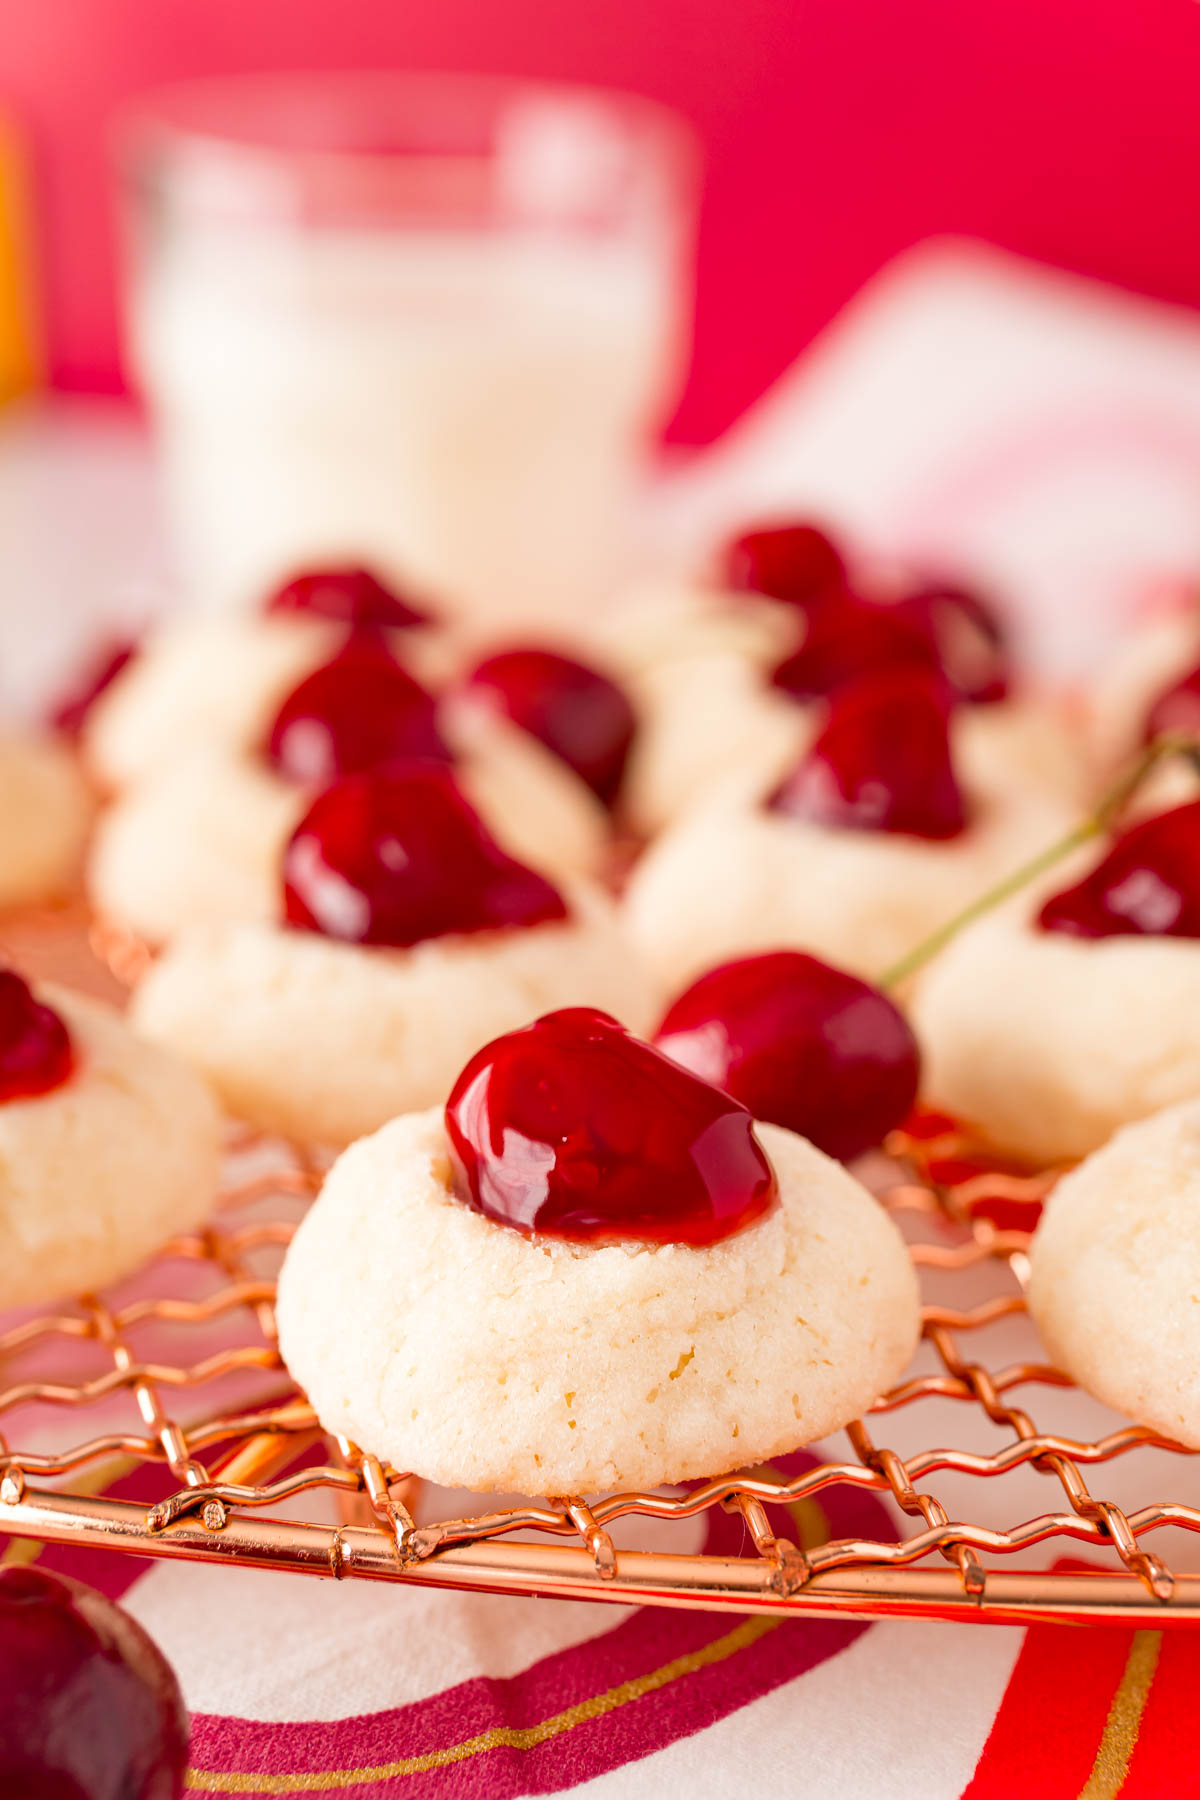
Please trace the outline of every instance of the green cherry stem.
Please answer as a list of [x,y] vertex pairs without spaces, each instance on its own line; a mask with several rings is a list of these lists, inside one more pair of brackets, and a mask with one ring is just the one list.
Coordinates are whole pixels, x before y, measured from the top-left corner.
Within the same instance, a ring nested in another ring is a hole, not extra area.
[[1177,733],[1165,733],[1153,740],[1126,771],[1101,798],[1094,809],[1079,825],[995,884],[909,950],[877,979],[877,986],[887,991],[901,984],[931,961],[960,931],[1010,898],[1077,849],[1106,832],[1159,763],[1177,754],[1196,756],[1196,740]]

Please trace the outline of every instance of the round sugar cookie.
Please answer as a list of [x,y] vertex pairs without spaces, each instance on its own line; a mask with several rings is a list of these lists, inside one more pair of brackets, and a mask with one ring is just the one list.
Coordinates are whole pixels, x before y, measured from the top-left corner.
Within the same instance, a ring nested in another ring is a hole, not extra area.
[[[827,708],[820,702],[799,702],[771,684],[765,673],[744,656],[709,654],[656,669],[642,680],[643,723],[633,749],[626,778],[625,805],[632,826],[644,835],[653,836],[690,809],[719,799],[734,769],[740,778],[767,789],[776,783],[813,743]],[[1090,790],[1091,766],[1084,736],[1053,696],[1028,695],[984,706],[961,707],[950,728],[955,759],[967,782],[985,791],[1046,792],[1081,805]]]
[[36,997],[53,1008],[69,1030],[75,1063],[65,1083],[42,1094],[0,1102],[0,1307],[29,1304],[103,1286],[127,1274],[171,1236],[201,1223],[213,1205],[219,1171],[220,1119],[212,1095],[201,1079],[176,1056],[137,1037],[110,1008],[49,986]]
[[51,739],[8,737],[0,739],[0,908],[31,906],[63,898],[77,884],[93,808],[89,790],[68,749]]
[[[314,790],[282,779],[263,760],[207,749],[174,759],[118,796],[99,818],[87,871],[88,892],[100,915],[154,943],[163,943],[188,926],[221,921],[274,919],[279,913],[280,862],[288,839],[311,803]],[[453,708],[446,733],[457,753],[456,773],[463,790],[505,850],[554,876],[598,873],[608,857],[610,837],[607,815],[585,784],[536,741],[504,719],[467,706]]]
[[732,782],[721,803],[695,809],[652,845],[633,872],[623,900],[628,933],[651,970],[667,988],[681,986],[717,962],[765,950],[800,949],[869,979],[877,979],[901,956],[993,884],[1064,833],[1075,821],[1075,811],[1051,794],[978,790],[973,820],[958,837],[935,842],[899,833],[828,828],[768,810],[759,793],[736,792]]
[[926,1097],[932,1104],[970,1122],[996,1147],[1040,1165],[1072,1160],[1096,1150],[1121,1126],[1200,1092],[1200,941],[1181,938],[1130,935],[1090,940],[1035,927],[1036,907],[1024,896],[1019,905],[967,928],[932,962],[915,995],[911,1018],[923,1051]]
[[400,1467],[449,1486],[550,1495],[646,1486],[712,1475],[787,1452],[856,1418],[901,1375],[919,1336],[919,1304],[913,1266],[895,1228],[875,1200],[839,1165],[782,1127],[755,1128],[779,1179],[780,1203],[746,1229],[707,1248],[626,1243],[584,1247],[496,1224],[455,1199],[441,1107],[394,1121],[341,1156],[289,1249],[279,1284],[280,1345],[290,1370],[305,1388],[323,1424]]
[[179,935],[145,976],[132,1001],[132,1016],[145,1035],[172,1048],[204,1072],[231,1112],[254,1125],[299,1139],[341,1146],[403,1112],[419,1109],[444,1096],[466,1059],[486,1041],[556,1007],[587,1003],[603,1007],[637,1031],[649,1027],[658,1003],[657,991],[639,967],[606,896],[582,884],[563,884],[569,917],[523,928],[441,936],[401,949],[366,947],[265,923],[196,927]]
[[[103,788],[118,789],[155,774],[170,760],[202,749],[249,755],[261,742],[282,702],[297,685],[334,654],[347,637],[346,625],[325,619],[280,615],[231,614],[190,616],[161,623],[145,637],[133,658],[96,699],[87,714],[80,747],[87,766]],[[446,672],[447,649],[439,632],[428,629],[392,634],[400,660],[421,682],[439,680]]]
[[1030,1309],[1050,1356],[1085,1390],[1110,1407],[1192,1447],[1200,1447],[1200,1100],[1193,1099],[1125,1127],[1055,1186],[1031,1247]]

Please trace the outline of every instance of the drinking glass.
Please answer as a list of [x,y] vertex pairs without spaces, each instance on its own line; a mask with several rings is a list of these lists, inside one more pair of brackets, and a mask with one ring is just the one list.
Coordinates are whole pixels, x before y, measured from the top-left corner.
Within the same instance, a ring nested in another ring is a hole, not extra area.
[[678,394],[687,359],[697,162],[687,127],[652,102],[599,90],[475,76],[369,73],[247,77],[185,84],[150,97],[122,121],[116,147],[127,229],[126,354],[158,435],[177,572],[197,605],[241,607],[305,565],[359,562],[475,621],[538,624],[588,609],[607,591],[628,552],[630,512],[650,450]]

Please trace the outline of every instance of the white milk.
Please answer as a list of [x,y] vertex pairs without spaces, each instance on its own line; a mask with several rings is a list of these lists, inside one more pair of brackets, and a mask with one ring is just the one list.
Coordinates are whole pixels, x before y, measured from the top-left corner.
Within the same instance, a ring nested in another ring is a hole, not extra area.
[[271,582],[317,560],[365,560],[475,616],[531,621],[586,609],[611,583],[626,544],[628,506],[644,449],[676,391],[679,357],[664,259],[632,244],[516,233],[231,230],[227,227],[167,238],[141,263],[132,298],[134,354],[159,432],[180,572],[196,603],[215,608],[252,603]]

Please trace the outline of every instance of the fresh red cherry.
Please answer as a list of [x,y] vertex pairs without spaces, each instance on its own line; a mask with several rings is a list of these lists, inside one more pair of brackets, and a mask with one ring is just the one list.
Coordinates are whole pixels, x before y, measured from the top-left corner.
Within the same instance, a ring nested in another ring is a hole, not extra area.
[[937,674],[942,669],[937,647],[928,624],[903,612],[899,607],[872,602],[847,592],[829,598],[810,615],[808,631],[800,647],[777,666],[772,677],[773,683],[800,701],[825,697],[848,684],[874,674],[909,667]]
[[177,1679],[158,1647],[130,1616],[101,1594],[77,1581],[38,1567],[0,1567],[0,1792],[9,1800],[175,1800],[184,1790],[190,1726]]
[[1145,735],[1147,742],[1165,733],[1176,733],[1184,737],[1200,740],[1200,664],[1159,695],[1147,715]]
[[609,806],[615,800],[635,730],[635,715],[624,690],[602,673],[554,651],[530,647],[499,652],[481,662],[467,680],[468,689],[482,695],[561,759]]
[[73,739],[78,737],[94,704],[136,654],[137,644],[131,640],[120,640],[109,643],[82,671],[76,681],[50,711],[50,724],[62,735]]
[[37,1001],[26,982],[13,969],[0,970],[0,1102],[33,1097],[57,1089],[70,1078],[75,1063],[71,1040],[64,1022],[52,1008]]
[[811,749],[768,801],[769,808],[797,819],[832,827],[906,834],[930,840],[947,840],[959,834],[967,824],[966,807],[954,773],[949,742],[949,709],[943,682],[911,669],[873,677],[839,691],[831,700],[828,720]]
[[990,704],[1007,698],[1011,677],[1010,659],[1006,633],[995,611],[974,592],[956,586],[932,584],[918,589],[896,602],[893,609],[929,636],[936,647],[940,662],[958,698],[970,704]]
[[704,1246],[730,1236],[763,1215],[777,1197],[776,1180],[744,1106],[634,1037],[607,1014],[582,1007],[560,1010],[485,1046],[465,1067],[450,1096],[445,1113],[460,1199],[488,1217],[515,1228],[582,1242],[629,1240]]
[[304,679],[284,702],[274,720],[264,746],[265,759],[285,778],[308,784],[321,783],[393,762],[414,758],[449,760],[449,754],[437,730],[435,700],[394,658],[380,639],[355,635],[331,660]]
[[301,574],[280,587],[267,598],[262,609],[268,614],[307,614],[349,624],[352,628],[405,629],[430,623],[430,615],[382,583],[375,574],[365,568],[348,566],[319,569]]
[[1148,818],[1121,834],[1096,867],[1081,882],[1045,901],[1037,920],[1042,929],[1090,939],[1135,935],[1200,938],[1200,800]]
[[886,995],[852,975],[799,952],[781,951],[726,963],[706,973],[673,1002],[653,1039],[665,1054],[743,1103],[755,1118],[786,1126],[841,1160],[848,1160],[881,1143],[910,1113],[919,1087],[919,1051],[905,1018]]
[[320,793],[292,836],[283,859],[285,918],[289,924],[358,944],[401,947],[444,935],[531,926],[566,918],[568,910],[556,889],[544,878],[507,855],[488,834],[446,768],[429,764],[412,764],[346,778]]
[[725,551],[724,580],[729,588],[760,593],[771,598],[805,608],[843,588],[846,572],[841,553],[825,533],[810,523],[797,522],[771,525],[751,530],[734,539]]

